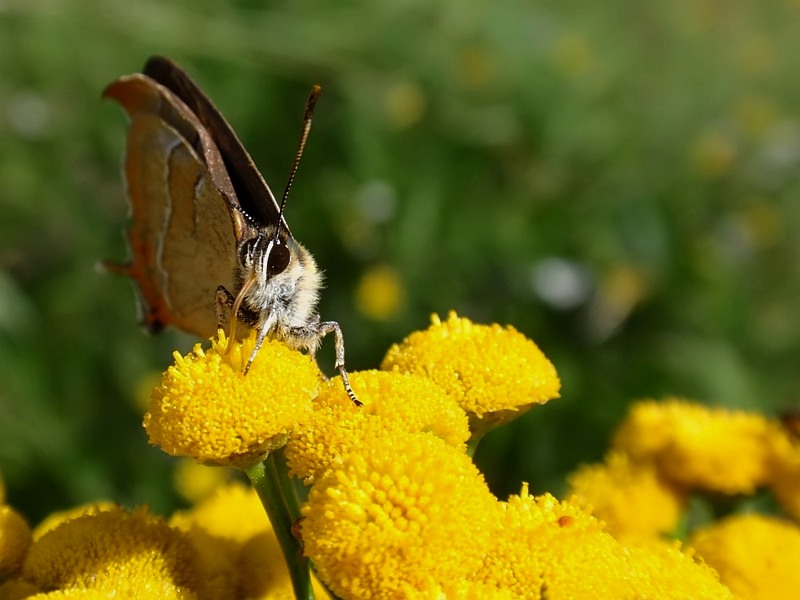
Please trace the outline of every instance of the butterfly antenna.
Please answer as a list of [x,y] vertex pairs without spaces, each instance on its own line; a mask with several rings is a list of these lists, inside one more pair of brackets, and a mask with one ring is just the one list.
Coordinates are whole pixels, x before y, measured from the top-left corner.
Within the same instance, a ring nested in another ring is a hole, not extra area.
[[275,237],[277,239],[283,219],[284,210],[288,196],[300,163],[304,148],[310,132],[315,105],[321,92],[321,87],[315,84],[312,89],[306,105],[301,136],[289,176],[282,198],[280,205],[277,229],[276,227]]

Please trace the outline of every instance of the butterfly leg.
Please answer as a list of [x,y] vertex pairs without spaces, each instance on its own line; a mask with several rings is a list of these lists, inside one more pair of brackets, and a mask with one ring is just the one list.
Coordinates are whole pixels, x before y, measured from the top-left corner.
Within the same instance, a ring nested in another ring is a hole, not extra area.
[[357,398],[350,384],[347,372],[345,366],[345,350],[343,336],[340,326],[336,321],[317,322],[318,334],[320,338],[330,333],[334,333],[336,359],[335,364],[335,368],[339,371],[345,390],[352,401],[357,406],[362,406],[362,404]]

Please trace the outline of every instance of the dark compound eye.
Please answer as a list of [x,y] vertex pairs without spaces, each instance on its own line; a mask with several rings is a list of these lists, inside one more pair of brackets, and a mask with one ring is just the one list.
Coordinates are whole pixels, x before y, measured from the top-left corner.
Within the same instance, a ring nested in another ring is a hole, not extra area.
[[279,240],[273,240],[271,250],[268,257],[267,272],[268,277],[272,277],[279,274],[285,270],[289,264],[290,260],[290,252],[286,245]]

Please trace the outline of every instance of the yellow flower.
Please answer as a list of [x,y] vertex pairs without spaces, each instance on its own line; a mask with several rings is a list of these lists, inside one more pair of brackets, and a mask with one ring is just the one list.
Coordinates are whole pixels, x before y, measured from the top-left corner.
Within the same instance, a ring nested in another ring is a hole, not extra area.
[[770,484],[775,497],[783,509],[795,519],[800,519],[800,439],[789,435],[781,428],[772,438],[772,445],[774,452],[774,467]]
[[707,563],[718,571],[721,579],[735,593],[743,598],[776,600],[797,598],[800,587],[800,570],[797,565],[800,554],[800,530],[796,525],[766,516],[754,514],[744,514],[730,517],[699,531],[688,542]]
[[[65,590],[55,590],[47,592],[35,593],[36,594],[23,597],[27,600],[106,600],[117,597],[116,591],[100,590],[92,588],[70,588]],[[194,600],[198,597],[192,592],[185,592],[187,593],[172,597],[182,600]],[[137,597],[135,592],[129,592],[129,598],[133,598]]]
[[255,334],[242,343],[234,342],[229,352],[225,335],[221,332],[209,351],[204,351],[199,344],[185,358],[175,353],[175,364],[166,371],[158,388],[154,389],[149,412],[145,415],[144,424],[151,443],[176,456],[190,456],[202,463],[228,465],[244,468],[263,460],[267,453],[282,446],[294,426],[307,415],[319,386],[320,374],[312,359],[276,341],[266,340],[246,375],[243,371],[255,344]]
[[208,497],[221,487],[230,482],[232,474],[236,472],[226,468],[212,467],[201,464],[190,458],[184,458],[177,463],[174,473],[174,486],[177,492],[185,499],[191,502],[198,502]]
[[392,268],[385,265],[380,265],[367,270],[362,276],[356,290],[356,304],[360,312],[369,317],[376,320],[385,320],[393,316],[401,307],[404,301],[404,291],[402,281],[398,273]]
[[[498,521],[499,527],[486,549],[486,556],[480,569],[472,576],[473,580],[511,590],[515,598],[535,599],[549,597],[551,590],[548,569],[552,562],[552,545],[557,538],[562,535],[561,530],[568,530],[570,535],[588,535],[590,541],[595,535],[603,534],[594,544],[596,548],[600,541],[604,547],[617,544],[610,535],[603,533],[603,524],[571,500],[562,503],[548,493],[540,497],[529,496],[527,483],[518,496],[511,496],[507,502],[501,503],[501,514]],[[587,569],[586,576],[590,577],[589,586],[598,584],[598,575],[591,576],[591,569]],[[600,557],[605,556],[604,551],[599,551]],[[547,596],[543,595],[543,590],[547,590]],[[614,558],[612,554],[608,554],[609,559]]]
[[695,169],[702,175],[711,179],[719,177],[728,172],[734,162],[739,151],[736,141],[730,133],[717,129],[711,129],[699,133],[689,149],[689,155]]
[[535,404],[542,404],[559,395],[560,383],[554,367],[534,343],[512,327],[478,325],[451,312],[444,323],[436,315],[432,315],[432,325],[427,330],[413,333],[400,344],[392,345],[380,367],[385,370],[397,369],[402,372],[419,374],[428,377],[443,387],[471,417],[473,434],[478,435],[487,429],[514,418]]
[[674,547],[655,542],[634,546],[623,545],[603,529],[603,524],[578,506],[573,499],[561,503],[548,494],[538,498],[529,495],[525,486],[519,496],[511,497],[504,507],[500,530],[487,548],[487,559],[478,576],[481,580],[511,590],[516,598],[536,600],[615,598],[625,599],[652,598],[732,599],[732,595],[717,579],[713,570],[697,562]]
[[54,529],[65,522],[86,515],[93,515],[104,511],[113,510],[119,507],[116,503],[103,500],[75,507],[67,510],[54,512],[47,516],[37,525],[33,531],[33,540],[36,541],[48,532]]
[[722,408],[711,408],[682,399],[668,398],[662,402],[640,401],[632,406],[626,419],[619,427],[614,437],[613,448],[627,453],[636,461],[654,461],[664,477],[675,483],[692,488],[700,488],[729,494],[750,493],[768,481],[772,469],[773,453],[770,441],[776,426],[761,415]]
[[[274,534],[271,530],[252,537],[242,548],[236,565],[239,583],[237,587],[241,598],[245,598],[249,600],[294,600],[295,597],[289,573],[281,549]],[[331,598],[312,572],[312,585],[317,600],[325,600]]]
[[13,576],[18,572],[21,567],[27,551],[31,543],[31,531],[25,519],[17,512],[9,506],[0,505],[0,580]]
[[625,544],[624,549],[628,569],[627,576],[633,583],[634,593],[627,597],[637,599],[650,598],[706,600],[734,600],[740,598],[732,590],[721,582],[717,573],[712,567],[697,558],[691,548],[683,549],[678,541],[666,541],[652,538],[646,541],[642,540]]
[[337,596],[353,599],[370,598],[407,598],[411,590],[428,590],[432,586],[458,581],[479,567],[496,526],[498,504],[474,464],[464,453],[431,434],[384,430],[380,436],[366,441],[361,448],[343,457],[340,465],[331,469],[313,487],[303,511],[302,534],[306,554],[315,562],[319,576]]
[[92,515],[85,515],[65,522],[45,534],[31,546],[23,567],[23,577],[43,590],[79,587],[116,592],[121,598],[143,590],[149,590],[149,598],[177,599],[191,598],[201,587],[201,575],[198,569],[197,555],[186,537],[180,532],[169,527],[164,521],[141,510],[130,513],[117,508]]
[[617,537],[648,537],[671,532],[675,529],[683,511],[685,500],[682,493],[668,484],[660,477],[652,463],[634,463],[626,454],[611,451],[603,464],[584,465],[569,476],[570,492],[575,497],[575,501],[607,524],[610,532]]
[[[231,590],[236,588],[241,577],[239,565],[244,545],[254,538],[263,534],[275,538],[263,507],[254,490],[239,482],[231,482],[188,511],[175,512],[170,520],[170,525],[186,534],[198,553],[202,572],[206,574],[210,596],[223,600],[229,596]],[[286,569],[282,557],[279,566]],[[271,566],[264,565],[265,570]]]
[[368,428],[397,428],[410,432],[427,431],[441,438],[451,445],[462,449],[469,435],[467,416],[441,387],[423,377],[392,372],[366,371],[350,373],[350,383],[363,406],[356,407],[345,392],[338,377],[321,390],[314,402],[314,411],[310,419],[292,432],[285,449],[287,461],[293,473],[311,483],[321,476],[328,467],[339,463],[343,455],[362,446]]
[[[25,600],[105,600],[120,597],[115,591],[95,589],[93,588],[70,588],[65,590],[57,590],[39,593],[31,596],[25,596]],[[169,596],[162,596],[173,598],[177,600],[197,600],[197,595],[189,591],[182,591],[179,595]],[[135,591],[129,590],[124,598],[137,598],[141,597],[139,591]],[[162,597],[155,595],[148,595],[148,598],[153,597]]]

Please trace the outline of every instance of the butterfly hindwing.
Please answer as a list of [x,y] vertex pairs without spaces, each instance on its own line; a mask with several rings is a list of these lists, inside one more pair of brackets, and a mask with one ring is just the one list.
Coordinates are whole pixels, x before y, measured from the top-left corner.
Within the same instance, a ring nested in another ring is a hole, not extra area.
[[213,335],[217,328],[216,291],[219,286],[234,289],[238,241],[252,234],[252,226],[238,208],[238,202],[220,154],[208,132],[185,105],[167,89],[144,75],[133,75],[119,79],[106,89],[105,95],[119,101],[131,119],[124,169],[133,219],[128,233],[133,257],[131,265],[114,268],[136,279],[143,304],[144,322],[152,330],[168,325],[205,337]]

